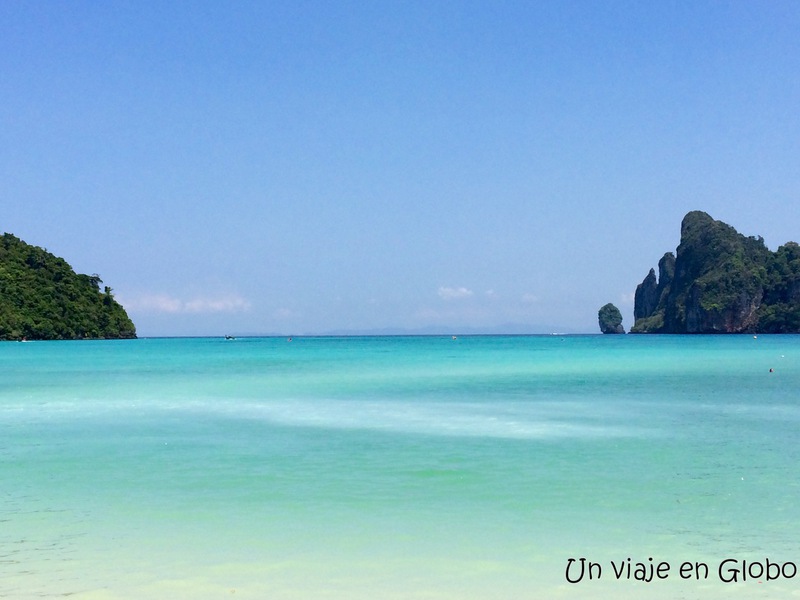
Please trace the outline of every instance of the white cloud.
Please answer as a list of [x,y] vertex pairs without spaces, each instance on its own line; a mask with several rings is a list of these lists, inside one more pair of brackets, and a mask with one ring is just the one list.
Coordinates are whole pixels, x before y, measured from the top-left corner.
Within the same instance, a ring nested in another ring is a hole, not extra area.
[[250,302],[243,298],[236,296],[228,296],[220,298],[196,298],[184,303],[185,312],[194,313],[238,312],[249,310],[250,306]]
[[522,296],[522,301],[525,303],[534,303],[538,301],[538,297],[536,295],[529,293],[527,293]]
[[120,303],[130,312],[176,314],[180,313],[201,314],[227,312],[242,312],[250,309],[251,303],[242,297],[234,295],[228,295],[220,297],[196,297],[189,300],[184,300],[165,294],[147,294],[137,297],[128,299],[126,298],[120,299]]
[[459,299],[469,297],[473,295],[472,291],[464,287],[455,288],[442,286],[438,290],[439,297],[445,300]]
[[134,312],[161,313],[177,313],[182,312],[183,303],[178,299],[165,294],[153,294],[151,295],[144,295],[137,298],[127,298],[119,297],[118,299],[123,306],[128,310]]

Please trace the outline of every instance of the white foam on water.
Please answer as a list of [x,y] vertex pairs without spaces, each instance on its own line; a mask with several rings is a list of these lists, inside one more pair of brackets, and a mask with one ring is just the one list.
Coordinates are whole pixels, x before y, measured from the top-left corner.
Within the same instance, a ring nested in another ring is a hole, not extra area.
[[252,403],[226,407],[196,406],[197,410],[223,412],[234,418],[258,419],[284,426],[363,430],[443,436],[480,437],[523,439],[626,437],[644,435],[644,429],[586,418],[586,413],[576,412],[570,417],[562,406],[557,411],[548,406],[502,405],[498,406],[476,403],[421,403],[386,401],[295,400],[263,403]]
[[266,399],[262,400],[209,397],[172,397],[132,397],[112,399],[90,398],[68,398],[46,401],[31,399],[0,404],[0,422],[46,422],[95,419],[124,422],[139,418],[150,419],[184,414],[190,418],[215,418],[257,420],[281,426],[360,430],[456,437],[481,437],[515,439],[543,439],[636,437],[656,435],[657,429],[632,407],[618,401],[594,402],[565,400],[556,402],[537,400],[527,401],[444,402],[440,400],[348,400],[324,398],[312,399]]

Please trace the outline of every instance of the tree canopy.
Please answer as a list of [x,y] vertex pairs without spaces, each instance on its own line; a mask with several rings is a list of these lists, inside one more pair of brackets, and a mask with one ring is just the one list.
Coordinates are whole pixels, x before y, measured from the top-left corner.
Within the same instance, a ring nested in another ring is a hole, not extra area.
[[622,316],[620,311],[613,303],[608,303],[598,310],[598,319],[601,332],[605,334],[624,333],[624,329],[622,325]]
[[769,251],[761,237],[746,237],[730,226],[700,211],[692,211],[685,216],[681,228],[681,240],[674,257],[669,252],[659,265],[658,284],[652,270],[636,290],[633,333],[726,333],[749,332],[789,333],[800,332],[800,245],[790,241],[775,252]]
[[39,247],[28,244],[7,232],[0,239],[0,340],[39,339],[136,338],[135,326],[124,309],[114,298],[110,287],[100,290],[101,277],[96,274],[91,275],[76,274],[67,262]]

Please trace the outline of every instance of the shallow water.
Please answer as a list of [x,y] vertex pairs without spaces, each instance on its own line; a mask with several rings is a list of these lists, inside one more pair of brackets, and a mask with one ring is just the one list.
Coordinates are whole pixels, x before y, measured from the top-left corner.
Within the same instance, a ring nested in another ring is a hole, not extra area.
[[[342,338],[147,339],[131,341],[5,343],[0,352],[0,597],[128,600],[149,596],[182,598],[578,598],[606,596],[640,598],[783,597],[800,593],[800,578],[723,583],[716,568],[726,558],[800,563],[797,430],[800,423],[800,336],[509,336]],[[648,583],[614,579],[610,562],[668,562],[669,578]],[[570,558],[584,557],[602,565],[601,579],[568,584],[564,571]],[[706,562],[711,571],[708,579],[682,581],[677,572],[682,561]]]

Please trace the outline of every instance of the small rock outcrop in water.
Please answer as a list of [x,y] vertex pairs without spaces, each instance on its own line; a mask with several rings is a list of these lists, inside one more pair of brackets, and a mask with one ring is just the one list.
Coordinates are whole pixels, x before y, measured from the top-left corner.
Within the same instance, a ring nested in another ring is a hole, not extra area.
[[738,333],[747,332],[792,333],[800,332],[800,246],[791,241],[771,253],[761,237],[745,237],[730,226],[700,211],[692,211],[684,217],[681,227],[681,239],[675,255],[669,252],[659,261],[657,279],[653,268],[635,290],[634,322],[631,333]]
[[76,274],[64,260],[39,247],[30,245],[6,232],[0,239],[0,340],[35,340],[102,338],[136,338],[135,327],[122,306],[115,300],[109,286],[100,291],[100,276]]
[[622,316],[618,308],[613,303],[609,303],[600,308],[598,314],[598,318],[600,329],[603,334],[624,334],[625,332],[622,322]]

